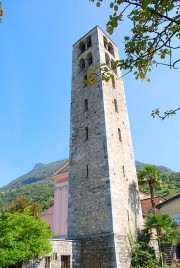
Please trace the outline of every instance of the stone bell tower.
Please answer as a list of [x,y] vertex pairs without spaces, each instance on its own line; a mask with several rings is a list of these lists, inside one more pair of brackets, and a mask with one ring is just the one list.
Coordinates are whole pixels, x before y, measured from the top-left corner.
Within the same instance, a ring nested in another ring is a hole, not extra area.
[[70,157],[69,197],[68,216],[68,239],[78,239],[81,243],[81,260],[79,266],[77,264],[72,267],[91,268],[113,268],[117,267],[126,268],[130,266],[130,254],[128,244],[128,234],[133,233],[141,224],[142,217],[138,192],[138,188],[134,158],[124,90],[120,70],[116,69],[110,71],[114,74],[114,78],[107,82],[102,81],[101,76],[97,76],[97,81],[94,86],[87,86],[84,82],[87,78],[88,70],[93,67],[98,66],[104,63],[111,68],[113,62],[119,58],[117,46],[105,35],[105,33],[97,26],[73,45],[72,74],[71,124]]

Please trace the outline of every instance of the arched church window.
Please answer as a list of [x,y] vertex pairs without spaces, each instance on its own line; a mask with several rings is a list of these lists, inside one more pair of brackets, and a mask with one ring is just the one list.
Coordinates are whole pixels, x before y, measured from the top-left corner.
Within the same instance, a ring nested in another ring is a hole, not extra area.
[[91,48],[91,36],[89,36],[86,38],[86,42],[87,50],[90,46]]
[[106,37],[104,36],[103,35],[104,46],[107,50],[108,48],[108,42]]
[[79,63],[80,71],[84,69],[85,67],[85,60],[83,58],[79,60]]
[[89,67],[92,63],[92,53],[88,53],[87,57],[86,57],[88,64]]
[[110,41],[108,44],[108,50],[114,57],[114,49],[112,44],[111,43]]
[[85,50],[85,42],[83,41],[81,41],[79,45],[80,54],[84,52]]

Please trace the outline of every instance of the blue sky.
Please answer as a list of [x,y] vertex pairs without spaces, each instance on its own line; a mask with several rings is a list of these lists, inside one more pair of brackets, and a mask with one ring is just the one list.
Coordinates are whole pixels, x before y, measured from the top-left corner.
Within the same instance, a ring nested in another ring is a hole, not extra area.
[[[97,24],[104,30],[109,10],[105,4],[100,8],[96,8],[94,4],[86,0],[59,1],[35,0],[27,1],[23,0],[11,1],[3,0],[4,17],[3,22],[0,26],[0,52],[1,56],[0,69],[0,187],[32,169],[36,163],[47,163],[69,157],[69,123],[71,80],[71,63],[72,45]],[[124,77],[124,83],[127,100],[134,149],[135,159],[147,163],[167,166],[173,170],[180,171],[179,162],[180,140],[180,113],[170,119],[162,121],[150,117],[151,110],[158,107],[163,110],[179,107],[180,103],[179,95],[180,79],[179,70],[170,70],[164,67],[157,67],[151,75],[151,83],[136,81],[131,74]],[[110,38],[118,45],[120,54],[123,55],[122,37],[128,30],[128,24],[124,22]]]

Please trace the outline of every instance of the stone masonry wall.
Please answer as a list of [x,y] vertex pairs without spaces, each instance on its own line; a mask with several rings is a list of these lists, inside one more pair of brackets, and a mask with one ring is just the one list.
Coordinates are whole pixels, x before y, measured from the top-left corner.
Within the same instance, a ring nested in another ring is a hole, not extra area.
[[[110,232],[112,231],[112,223],[111,200],[109,178],[109,172],[107,154],[105,124],[103,98],[101,82],[101,77],[94,87],[84,85],[84,77],[92,66],[100,65],[98,36],[96,27],[90,33],[83,37],[84,41],[90,34],[92,45],[86,50],[81,55],[78,47],[80,43],[74,44],[73,55],[72,92],[71,111],[71,127],[70,158],[69,196],[68,221],[69,225],[68,229],[68,233],[70,237],[82,236],[88,234],[94,234]],[[90,66],[82,70],[79,69],[79,62],[82,58],[86,58],[89,53],[92,53],[93,65]],[[88,101],[88,109],[86,112],[85,109],[84,102],[86,98]],[[88,139],[86,139],[85,127],[88,127]],[[88,178],[87,175],[87,165],[88,167]]]
[[81,251],[80,241],[75,241],[77,240],[72,241],[66,240],[51,240],[52,247],[52,251],[44,256],[40,258],[31,259],[31,260],[25,263],[24,262],[23,268],[45,268],[46,259],[49,258],[50,260],[50,267],[53,268],[60,268],[61,266],[61,257],[64,256],[69,256],[70,261],[69,265],[70,266],[66,268],[80,268],[80,249]]

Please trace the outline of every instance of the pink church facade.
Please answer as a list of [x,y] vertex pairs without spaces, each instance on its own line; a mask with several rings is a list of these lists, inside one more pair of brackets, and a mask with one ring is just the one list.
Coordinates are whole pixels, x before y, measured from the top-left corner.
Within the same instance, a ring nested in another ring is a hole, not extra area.
[[48,210],[41,214],[41,218],[49,223],[50,227],[51,230],[55,232],[55,235],[62,237],[66,237],[67,236],[68,224],[68,189],[69,169],[69,161],[68,161],[51,176],[54,180],[54,206],[48,209]]

